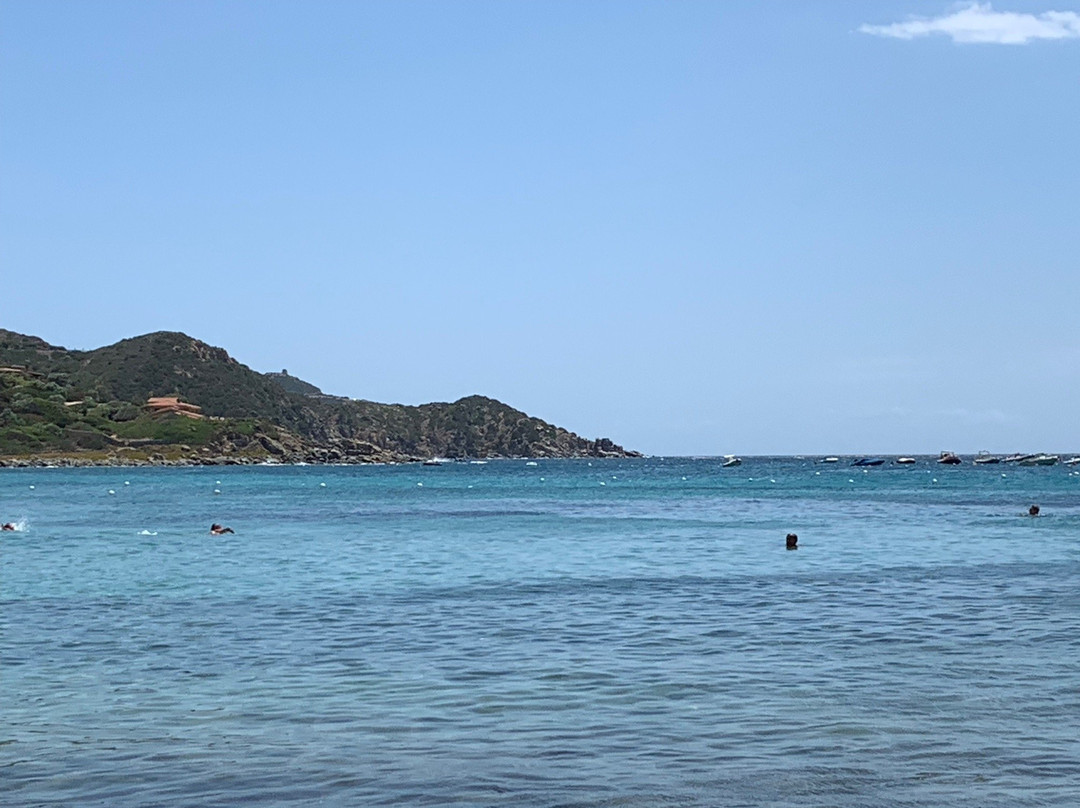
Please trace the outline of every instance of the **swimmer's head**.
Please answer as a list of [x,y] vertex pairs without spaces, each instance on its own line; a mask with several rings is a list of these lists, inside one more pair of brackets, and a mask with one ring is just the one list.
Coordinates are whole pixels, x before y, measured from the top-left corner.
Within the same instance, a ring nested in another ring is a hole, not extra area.
[[786,549],[791,550],[798,549],[797,542],[798,544],[798,538],[797,534],[789,533],[786,537]]
[[1029,507],[1028,514],[1031,516],[1038,516],[1040,512],[1040,507],[1036,504],[1034,504]]

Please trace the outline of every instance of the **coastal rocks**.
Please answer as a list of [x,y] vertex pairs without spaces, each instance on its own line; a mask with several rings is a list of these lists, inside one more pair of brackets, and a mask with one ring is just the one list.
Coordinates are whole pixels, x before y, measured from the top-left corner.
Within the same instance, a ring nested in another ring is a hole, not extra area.
[[265,435],[262,435],[258,437],[259,444],[270,454],[279,457],[283,456],[286,452],[285,447],[280,443]]
[[458,459],[529,458],[611,458],[640,457],[638,453],[625,450],[609,439],[587,440],[559,428],[523,417],[495,401],[483,400],[483,407],[516,417],[479,418],[485,425],[473,439],[459,428],[434,428],[428,421],[417,428],[418,440],[392,440],[379,433],[343,434],[343,430],[327,430],[316,438],[303,436],[266,421],[224,423],[207,443],[168,443],[160,439],[126,438],[113,437],[102,449],[93,451],[52,451],[0,459],[0,466],[24,467],[127,466],[227,466],[265,463],[327,465],[389,464],[419,462],[437,457]]
[[588,456],[604,458],[635,457],[642,457],[641,453],[630,450],[626,450],[622,447],[617,445],[611,440],[607,438],[598,438],[590,443]]

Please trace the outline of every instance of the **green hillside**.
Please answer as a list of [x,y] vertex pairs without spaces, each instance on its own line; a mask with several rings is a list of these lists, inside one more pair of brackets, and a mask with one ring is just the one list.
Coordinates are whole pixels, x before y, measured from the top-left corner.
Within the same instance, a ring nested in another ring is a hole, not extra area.
[[[285,462],[357,462],[413,460],[433,457],[620,456],[630,454],[607,439],[588,440],[487,397],[473,396],[451,403],[435,403],[418,406],[392,405],[324,396],[318,387],[284,373],[261,374],[234,360],[226,351],[177,332],[157,332],[89,351],[70,351],[35,338],[0,329],[0,456],[56,455],[151,460],[165,458],[194,462],[220,462],[274,457]],[[150,396],[175,396],[202,409],[204,419],[193,419],[178,415],[152,416],[144,406]]]
[[321,396],[325,394],[317,387],[303,380],[288,374],[287,369],[279,373],[273,372],[269,372],[264,375],[271,380],[287,392],[296,393],[308,396]]

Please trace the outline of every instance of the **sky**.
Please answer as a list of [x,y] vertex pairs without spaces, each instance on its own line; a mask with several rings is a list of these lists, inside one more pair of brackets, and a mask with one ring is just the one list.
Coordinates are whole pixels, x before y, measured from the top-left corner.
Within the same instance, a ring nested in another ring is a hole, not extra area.
[[220,347],[256,371],[287,370],[333,394],[409,404],[485,394],[588,437],[601,436],[654,455],[1080,451],[1080,1],[1010,2],[612,2],[329,2],[325,0],[70,2],[0,0],[0,326],[82,350],[156,330],[179,330]]

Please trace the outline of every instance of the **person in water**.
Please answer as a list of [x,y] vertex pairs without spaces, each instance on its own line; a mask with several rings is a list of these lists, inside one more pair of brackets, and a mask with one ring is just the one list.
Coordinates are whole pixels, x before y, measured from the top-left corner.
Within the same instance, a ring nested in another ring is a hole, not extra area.
[[15,531],[16,527],[14,523],[8,522],[10,523],[4,523],[0,529],[0,530],[5,531]]
[[215,535],[234,534],[234,530],[229,527],[224,527],[217,523],[213,523],[210,528],[210,534]]
[[797,534],[789,533],[786,537],[786,550],[798,550],[798,538]]
[[1034,504],[1030,506],[1028,511],[1028,515],[1034,517],[1039,516],[1040,512],[1040,508],[1038,504]]

